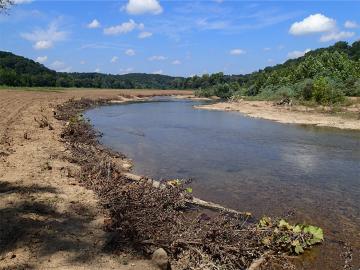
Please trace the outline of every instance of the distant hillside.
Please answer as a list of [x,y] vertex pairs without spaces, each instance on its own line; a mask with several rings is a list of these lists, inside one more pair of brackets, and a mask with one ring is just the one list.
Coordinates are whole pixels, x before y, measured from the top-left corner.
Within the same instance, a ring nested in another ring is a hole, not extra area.
[[0,85],[17,86],[44,86],[102,88],[115,88],[126,89],[137,88],[178,89],[201,89],[197,92],[201,95],[215,95],[225,98],[235,95],[261,96],[265,98],[284,94],[292,96],[299,95],[304,89],[305,85],[309,86],[315,79],[323,78],[328,84],[347,95],[360,95],[360,40],[350,45],[345,42],[339,42],[332,46],[308,52],[305,56],[289,60],[282,64],[270,67],[245,75],[224,75],[223,73],[207,74],[185,78],[162,75],[137,73],[121,75],[116,75],[96,73],[62,73],[53,71],[34,61],[8,52],[0,52]]
[[34,61],[21,56],[18,56],[9,52],[0,52],[0,85],[30,87],[34,86],[39,87],[75,87],[98,88],[113,88],[124,89],[141,88],[162,89],[177,88],[185,78],[175,77],[157,74],[147,74],[137,73],[121,75],[116,75],[96,73],[66,73],[53,71]]

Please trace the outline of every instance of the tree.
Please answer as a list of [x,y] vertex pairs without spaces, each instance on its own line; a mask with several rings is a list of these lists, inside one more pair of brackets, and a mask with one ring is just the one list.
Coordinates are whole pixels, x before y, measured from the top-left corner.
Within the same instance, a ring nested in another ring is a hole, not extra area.
[[1,12],[5,12],[14,4],[13,0],[0,0],[0,14]]

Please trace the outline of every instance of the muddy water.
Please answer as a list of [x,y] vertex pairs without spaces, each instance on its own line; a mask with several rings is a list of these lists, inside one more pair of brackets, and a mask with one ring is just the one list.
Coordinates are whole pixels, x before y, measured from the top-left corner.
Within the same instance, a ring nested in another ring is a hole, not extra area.
[[344,260],[341,258],[344,242],[350,243],[353,249],[353,264],[356,270],[360,267],[360,132],[343,131],[331,129],[281,124],[265,120],[249,118],[237,113],[196,110],[191,107],[199,102],[185,101],[153,102],[102,107],[87,112],[86,116],[90,118],[95,127],[105,134],[102,139],[104,144],[125,154],[134,160],[136,173],[156,178],[194,178],[192,186],[196,195],[204,199],[220,203],[229,207],[251,212],[258,217],[265,215],[279,216],[294,212],[293,221],[310,223],[323,227],[326,235],[326,243],[308,252],[298,264],[300,269],[342,269]]

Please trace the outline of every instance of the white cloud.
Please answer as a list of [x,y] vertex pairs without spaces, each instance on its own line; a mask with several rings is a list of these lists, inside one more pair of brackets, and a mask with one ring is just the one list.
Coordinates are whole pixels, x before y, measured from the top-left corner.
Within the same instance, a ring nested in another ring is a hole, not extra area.
[[124,34],[132,31],[136,29],[140,30],[144,29],[144,24],[140,23],[141,24],[137,24],[134,20],[131,19],[127,22],[125,22],[119,25],[109,27],[104,29],[104,34],[109,35],[113,35]]
[[116,63],[118,61],[118,57],[117,56],[113,56],[110,61],[112,63]]
[[86,61],[85,60],[81,60],[80,63],[82,65],[86,64]]
[[338,41],[340,40],[349,38],[354,36],[355,34],[354,32],[350,32],[343,31],[339,32],[333,32],[322,35],[320,39],[321,42]]
[[262,49],[265,51],[270,51],[272,49],[270,47],[266,47]]
[[132,49],[127,49],[125,52],[126,55],[130,56],[134,56],[136,54],[134,50]]
[[36,58],[36,62],[41,63],[43,63],[47,61],[48,57],[46,56],[40,56]]
[[227,21],[217,20],[219,21],[213,21],[209,22],[205,17],[205,19],[201,19],[197,21],[197,24],[201,29],[206,30],[218,30],[227,28],[229,26],[229,22]]
[[124,68],[120,69],[120,73],[123,74],[127,74],[133,71],[134,69],[131,67],[127,68]]
[[86,26],[91,29],[99,28],[101,26],[100,22],[96,19],[95,19]]
[[11,1],[15,4],[25,4],[30,3],[33,1],[31,0],[13,0]]
[[140,34],[139,32],[138,38],[143,39],[151,37],[153,34],[150,32],[141,32]]
[[167,57],[163,56],[158,56],[154,55],[156,56],[152,56],[147,59],[150,61],[162,61],[167,59]]
[[232,55],[241,55],[246,54],[246,51],[242,49],[232,49],[229,53]]
[[27,40],[31,42],[34,42],[33,47],[38,50],[52,48],[55,42],[66,40],[68,33],[64,31],[60,31],[58,30],[58,26],[56,22],[52,22],[47,29],[37,29],[30,33],[22,33],[21,36],[22,37]]
[[161,70],[158,70],[151,73],[153,74],[163,74],[163,70],[159,69]]
[[129,0],[129,1],[125,7],[126,11],[130,14],[134,14],[136,15],[141,14],[148,13],[156,15],[162,13],[163,9],[160,4],[158,0]]
[[100,68],[96,68],[94,71],[94,72],[99,73],[101,71]]
[[303,20],[302,21],[293,23],[290,28],[289,33],[293,35],[304,35],[316,33],[321,33],[335,31],[336,29],[336,22],[334,19],[330,18],[327,17],[322,14],[318,13],[319,14],[314,14],[307,17]]
[[53,46],[53,42],[52,41],[42,40],[41,41],[37,41],[33,46],[35,49],[39,50],[51,48]]
[[65,66],[64,62],[57,60],[53,62],[50,66],[55,69],[58,70],[56,69],[60,69],[64,67]]
[[351,29],[355,28],[359,28],[359,26],[357,22],[355,21],[353,21],[347,20],[344,25],[345,28]]
[[180,65],[181,63],[181,61],[179,60],[175,60],[171,63],[174,65]]
[[304,56],[307,52],[311,51],[311,49],[307,49],[304,51],[300,51],[296,50],[288,53],[288,58],[293,59],[298,58]]

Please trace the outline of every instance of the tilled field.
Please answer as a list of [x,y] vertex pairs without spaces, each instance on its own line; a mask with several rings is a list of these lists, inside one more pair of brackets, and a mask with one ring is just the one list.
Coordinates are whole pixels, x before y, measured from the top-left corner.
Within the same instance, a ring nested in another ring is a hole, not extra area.
[[[64,144],[59,141],[62,124],[53,118],[53,112],[52,108],[72,98],[118,98],[123,95],[127,99],[132,99],[135,95],[140,96],[189,93],[189,92],[170,91],[96,90],[75,90],[58,92],[38,91],[0,90],[0,269],[153,269],[149,261],[143,260],[127,254],[119,254],[115,255],[104,252],[103,247],[109,237],[102,228],[106,222],[107,215],[98,204],[98,200],[92,191],[78,185],[73,176],[78,167],[61,158],[65,151]],[[51,125],[41,128],[39,122],[45,119]]]

